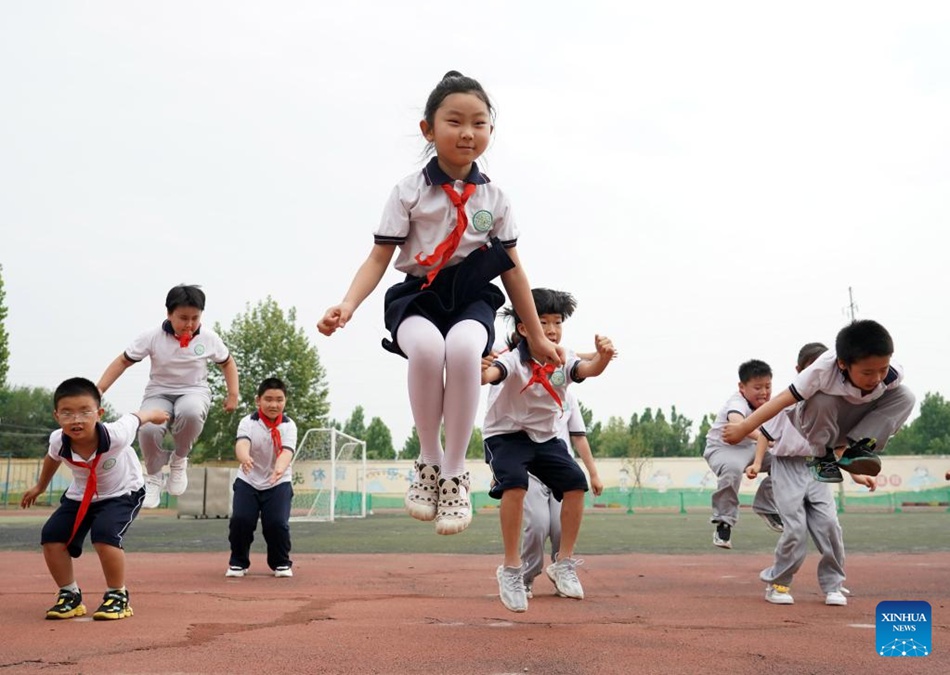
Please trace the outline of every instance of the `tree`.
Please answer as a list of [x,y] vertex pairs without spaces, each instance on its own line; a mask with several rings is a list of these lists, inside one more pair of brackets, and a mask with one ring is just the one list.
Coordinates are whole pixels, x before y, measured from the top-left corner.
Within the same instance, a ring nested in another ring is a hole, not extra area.
[[2,265],[0,265],[0,388],[6,387],[6,379],[9,367],[9,358],[8,335],[5,326],[5,320],[7,316],[7,309],[5,303],[5,294],[2,270]]
[[693,456],[702,456],[705,450],[707,434],[715,420],[716,415],[713,413],[708,413],[703,416],[696,438],[690,444],[689,454]]
[[406,440],[399,454],[399,459],[418,459],[421,451],[419,438],[416,427],[413,425],[411,434]]
[[[366,443],[366,453],[367,459],[395,459],[395,454],[392,439],[391,432],[387,425],[378,417],[373,417],[362,438]],[[358,410],[362,411],[361,406]]]
[[193,454],[196,460],[231,456],[238,422],[245,415],[254,410],[257,387],[266,377],[278,377],[286,383],[288,399],[286,413],[297,425],[301,439],[306,429],[322,426],[329,409],[327,383],[317,350],[310,343],[303,329],[296,325],[296,311],[293,307],[285,313],[269,295],[252,308],[248,303],[244,313],[235,317],[228,330],[223,330],[219,324],[215,324],[215,331],[219,333],[236,362],[239,372],[240,402],[234,414],[225,413],[221,405],[227,392],[221,369],[211,368],[209,378],[213,400],[204,432]]
[[343,433],[360,440],[366,440],[367,428],[365,424],[365,414],[362,406],[357,406],[352,412],[350,416],[347,420],[342,429]]
[[904,427],[898,434],[888,441],[885,452],[891,455],[922,454],[950,454],[950,404],[938,393],[927,393],[921,403],[919,416],[911,424]]
[[478,427],[474,427],[473,432],[470,438],[466,454],[466,459],[484,459],[484,444],[482,430]]

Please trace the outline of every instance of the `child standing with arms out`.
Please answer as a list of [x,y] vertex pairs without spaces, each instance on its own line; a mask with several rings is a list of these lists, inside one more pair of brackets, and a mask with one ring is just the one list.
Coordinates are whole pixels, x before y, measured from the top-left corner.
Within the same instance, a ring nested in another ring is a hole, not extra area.
[[257,411],[243,418],[238,427],[235,454],[242,468],[233,485],[233,507],[229,523],[231,554],[226,577],[243,577],[250,566],[250,550],[259,518],[267,545],[267,563],[276,577],[293,577],[289,520],[293,495],[291,464],[297,441],[297,428],[293,420],[284,414],[286,403],[286,385],[279,378],[267,378],[258,387],[256,401]]
[[[718,478],[717,489],[712,495],[712,511],[711,522],[716,528],[713,537],[713,545],[723,548],[732,548],[731,531],[737,521],[739,513],[739,491],[744,471],[752,462],[759,433],[752,428],[735,448],[723,441],[722,432],[729,422],[746,419],[750,414],[768,401],[771,395],[772,370],[764,361],[753,359],[740,365],[738,390],[724,404],[707,434],[704,458]],[[770,476],[761,483],[754,498],[753,509],[773,531],[782,532],[782,522],[774,502]],[[765,457],[767,472],[771,458]]]
[[[399,182],[390,194],[370,254],[358,270],[342,302],[326,311],[317,328],[326,336],[343,327],[379,283],[398,246],[395,268],[406,274],[405,280],[388,289],[385,298],[385,324],[392,338],[382,341],[385,349],[407,358],[409,400],[420,443],[420,456],[405,501],[409,514],[422,521],[435,520],[438,534],[454,534],[467,528],[471,521],[470,480],[463,463],[472,431],[480,393],[481,359],[494,343],[494,312],[504,304],[504,295],[491,281],[499,275],[513,305],[526,319],[525,332],[539,361],[560,364],[562,359],[557,347],[545,338],[535,310],[528,282],[516,250],[518,232],[507,197],[479,170],[475,160],[486,150],[493,130],[494,109],[479,82],[450,70],[428,97],[420,130],[436,154],[422,171]],[[444,424],[445,452],[439,433]]]
[[157,408],[169,412],[175,448],[169,462],[161,442],[168,429],[168,423],[144,425],[139,432],[139,442],[146,468],[146,487],[145,508],[154,508],[159,505],[163,484],[163,467],[168,461],[170,470],[167,487],[168,493],[175,496],[183,494],[187,486],[187,458],[203,428],[211,402],[210,391],[207,380],[209,360],[222,368],[228,392],[223,408],[230,413],[237,407],[239,392],[237,367],[226,346],[213,330],[200,324],[205,304],[205,293],[197,286],[178,285],[170,290],[166,298],[167,318],[161,326],[142,334],[106,368],[97,385],[103,395],[127,368],[147,357],[151,359],[150,378],[144,394],[143,409]]
[[[803,564],[807,551],[807,538],[810,534],[821,556],[817,569],[819,585],[824,593],[826,605],[847,606],[847,598],[843,590],[845,553],[842,533],[836,512],[836,505],[829,485],[814,480],[806,464],[806,457],[811,454],[810,446],[791,423],[788,414],[794,408],[787,408],[761,427],[754,461],[746,470],[746,475],[753,479],[758,475],[767,452],[772,455],[771,472],[775,500],[784,524],[783,532],[776,546],[773,564],[760,573],[760,579],[767,584],[765,599],[772,604],[794,604],[789,589],[794,575]],[[800,350],[795,371],[800,373],[827,349],[822,343],[808,343]],[[877,484],[869,476],[855,475],[854,480],[874,491]]]
[[61,428],[51,434],[49,449],[44,459],[37,485],[25,492],[21,501],[21,508],[28,508],[45,492],[62,462],[66,462],[73,473],[73,479],[60,500],[60,505],[42,528],[41,541],[45,560],[51,575],[60,588],[56,604],[46,612],[46,619],[66,619],[86,614],[81,591],[76,581],[72,559],[81,556],[83,542],[88,532],[99,557],[107,586],[103,601],[92,617],[97,620],[117,620],[133,615],[125,582],[125,559],[123,539],[128,528],[140,510],[144,496],[142,469],[132,444],[139,426],[144,423],[161,424],[169,418],[164,410],[147,410],[125,415],[113,423],[102,424],[98,421],[103,413],[99,389],[85,378],[72,378],[60,384],[54,393],[54,417]]
[[854,474],[876,476],[881,470],[881,461],[874,451],[883,451],[888,440],[903,426],[913,409],[915,397],[902,383],[904,370],[892,361],[893,341],[887,330],[874,320],[853,321],[838,333],[834,350],[828,350],[797,376],[788,388],[742,421],[728,424],[722,431],[726,443],[736,443],[790,405],[797,404],[790,415],[792,424],[805,437],[811,448],[809,467],[818,480],[824,482],[842,482],[841,468]]
[[[584,360],[571,353],[564,365],[545,364],[525,340],[520,340],[515,348],[497,358],[493,364],[482,371],[482,382],[499,386],[498,390],[491,393],[483,428],[486,462],[491,468],[493,479],[490,496],[501,500],[500,517],[504,550],[504,562],[496,571],[501,601],[511,611],[522,612],[527,610],[527,598],[519,540],[521,533],[525,498],[529,485],[529,471],[550,489],[555,500],[563,501],[560,515],[561,537],[557,560],[544,570],[554,583],[559,595],[579,599],[585,597],[577,575],[574,548],[582,519],[587,479],[575,460],[568,454],[566,444],[558,435],[568,384],[601,374],[613,357],[614,347],[607,337],[595,336],[596,353],[591,360]],[[575,302],[568,294],[536,288],[533,293],[539,321],[552,343],[559,342],[565,307],[573,309]],[[513,313],[517,335],[523,338],[528,334],[516,308]]]

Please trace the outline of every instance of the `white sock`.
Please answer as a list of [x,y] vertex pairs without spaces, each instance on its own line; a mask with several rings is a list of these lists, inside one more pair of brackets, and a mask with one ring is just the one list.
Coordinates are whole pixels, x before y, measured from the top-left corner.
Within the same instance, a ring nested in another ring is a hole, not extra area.
[[71,583],[61,587],[60,590],[70,591],[75,593],[81,591],[78,585],[75,581],[71,582]]

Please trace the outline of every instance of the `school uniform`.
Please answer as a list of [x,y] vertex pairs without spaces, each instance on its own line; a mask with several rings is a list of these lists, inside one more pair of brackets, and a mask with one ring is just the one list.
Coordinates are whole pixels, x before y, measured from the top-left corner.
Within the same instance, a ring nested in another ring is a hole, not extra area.
[[70,438],[59,429],[51,433],[49,443],[48,456],[58,462],[65,462],[72,471],[73,478],[60,500],[60,504],[42,528],[41,543],[65,543],[70,556],[77,558],[81,555],[83,541],[88,533],[93,544],[100,543],[122,548],[126,531],[140,510],[144,496],[144,482],[141,465],[132,444],[141,422],[135,414],[128,414],[111,423],[96,423],[96,429],[98,446],[94,454],[86,460],[73,451]]
[[[384,321],[392,339],[383,339],[383,348],[405,357],[397,342],[396,335],[399,325],[407,316],[420,315],[432,322],[444,336],[456,323],[468,319],[477,321],[486,328],[488,335],[483,355],[487,355],[494,340],[494,314],[505,303],[505,295],[491,281],[514,266],[505,249],[516,246],[518,233],[508,199],[474,163],[465,181],[456,181],[443,172],[434,156],[423,170],[404,179],[395,186],[385,206],[380,225],[374,235],[375,244],[395,244],[400,249],[393,266],[406,274],[405,279],[387,290],[384,302]],[[459,225],[459,208],[464,211],[467,223],[453,251],[438,262],[429,260]],[[474,190],[458,208],[453,201],[466,193],[466,185],[474,185]],[[446,187],[457,196],[451,199]]]
[[876,452],[882,452],[889,438],[901,428],[911,414],[915,401],[913,393],[903,384],[903,368],[891,361],[887,375],[873,391],[865,393],[851,383],[846,372],[838,368],[836,351],[829,348],[795,378],[789,389],[798,402],[790,416],[795,427],[809,441],[812,456],[825,456],[827,448],[841,447],[866,438],[876,439]]
[[762,426],[760,430],[772,444],[767,454],[772,455],[771,474],[775,502],[785,527],[776,545],[773,564],[760,573],[760,578],[767,583],[790,587],[794,574],[801,568],[807,553],[807,538],[809,534],[821,556],[817,568],[819,586],[824,593],[839,592],[845,579],[844,566],[845,555],[842,531],[836,513],[836,504],[829,484],[815,481],[806,463],[812,452],[810,445],[793,426],[790,416],[794,408],[790,407]]
[[[239,471],[233,485],[232,513],[229,523],[229,539],[231,547],[230,566],[247,570],[250,566],[250,550],[259,518],[267,545],[267,564],[273,571],[280,567],[292,567],[290,558],[291,546],[289,520],[293,495],[291,463],[273,485],[268,482],[274,468],[278,453],[274,436],[257,411],[243,418],[238,426],[237,440],[246,439],[250,442],[250,455],[255,463],[248,473]],[[283,414],[276,428],[280,441],[280,449],[295,452],[298,429],[292,419]]]
[[[176,455],[187,456],[202,430],[210,407],[211,395],[207,379],[209,362],[220,365],[230,360],[230,352],[213,329],[202,326],[194,333],[187,347],[182,347],[171,326],[167,319],[162,325],[139,335],[124,352],[125,358],[136,363],[148,357],[150,361],[150,373],[141,409],[161,409],[171,414],[170,423],[176,446]],[[144,424],[139,433],[139,441],[148,474],[160,474],[168,455],[160,446],[169,423],[158,424]]]
[[[561,529],[561,502],[552,497],[551,489],[533,474],[529,473],[529,486],[523,502],[523,532],[521,548],[525,584],[529,584],[541,573],[544,564],[545,540],[550,537],[553,563],[554,555],[560,549]],[[586,428],[575,394],[569,390],[564,401],[564,414],[558,418],[562,423],[558,435],[565,444],[569,455],[574,458],[571,442],[571,437],[586,436]]]
[[[745,469],[752,464],[755,454],[755,440],[746,438],[734,445],[726,443],[722,436],[722,430],[727,423],[729,414],[737,413],[746,418],[755,410],[739,391],[736,391],[719,411],[715,420],[707,433],[706,445],[703,456],[718,479],[717,486],[711,497],[712,512],[711,523],[724,523],[732,527],[736,524],[739,512],[739,492]],[[772,492],[772,483],[770,475],[758,487],[753,502],[753,512],[760,514],[773,514],[777,513]],[[771,458],[767,455],[763,463],[763,471],[770,472]]]
[[516,348],[500,356],[493,364],[502,370],[502,378],[491,386],[500,388],[490,400],[483,426],[485,459],[492,471],[493,485],[488,494],[498,500],[506,490],[516,488],[529,489],[529,472],[550,488],[551,494],[557,502],[562,499],[564,492],[588,489],[586,476],[568,452],[566,443],[559,435],[562,416],[568,414],[563,410],[568,384],[579,381],[576,370],[581,360],[571,352],[563,366],[542,366],[531,359],[526,341],[521,341]]

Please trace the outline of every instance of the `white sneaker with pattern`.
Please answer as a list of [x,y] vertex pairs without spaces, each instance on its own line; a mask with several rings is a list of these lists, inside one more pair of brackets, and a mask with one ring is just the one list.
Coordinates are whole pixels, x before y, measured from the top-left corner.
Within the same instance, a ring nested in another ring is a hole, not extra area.
[[528,606],[522,567],[507,567],[502,565],[497,568],[496,575],[499,586],[499,593],[501,601],[508,610],[515,612],[525,612]]
[[546,567],[545,572],[554,584],[558,595],[569,598],[580,599],[584,599],[584,592],[576,572],[576,566],[583,564],[583,560],[571,558],[559,559]]
[[415,478],[406,493],[404,503],[408,512],[413,518],[423,521],[433,521],[436,517],[439,491],[438,486],[440,471],[439,466],[423,464],[416,460],[414,467]]
[[438,511],[436,517],[436,533],[446,535],[456,534],[463,531],[470,525],[472,518],[472,509],[469,495],[470,483],[470,476],[467,472],[458,477],[444,478],[439,478],[439,492]]

